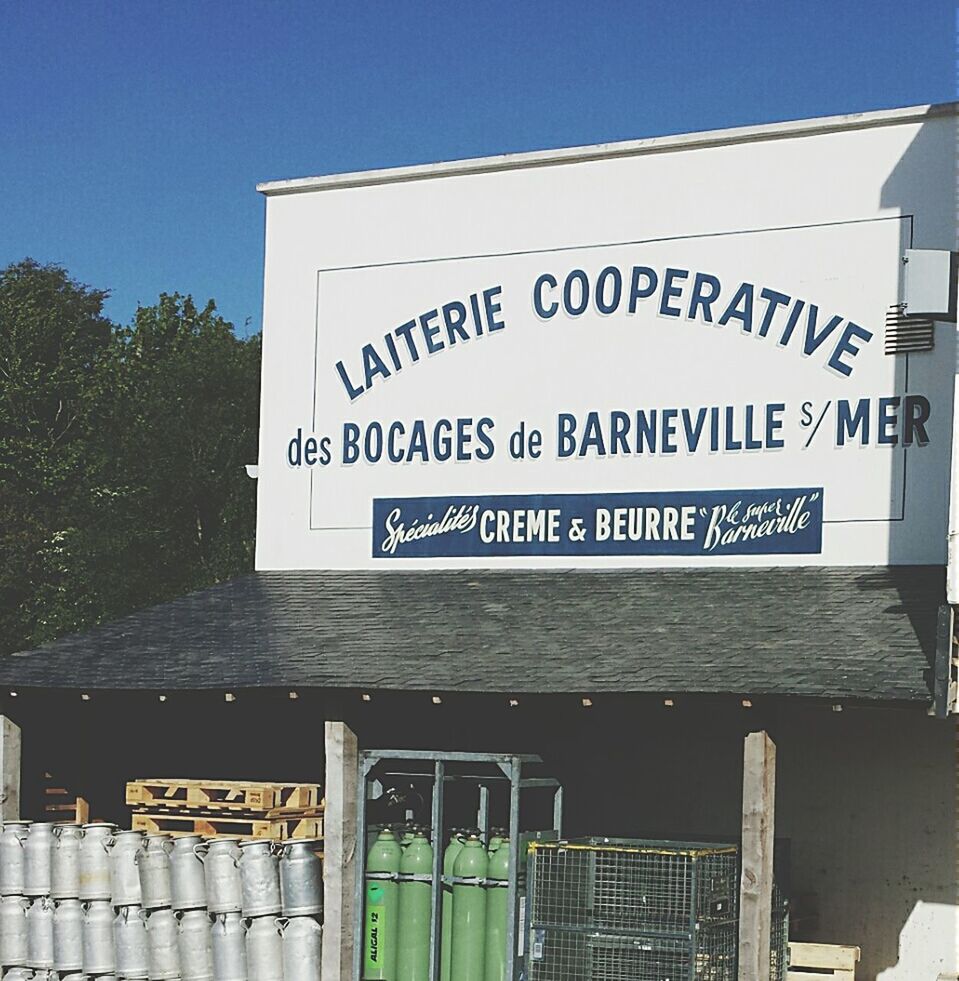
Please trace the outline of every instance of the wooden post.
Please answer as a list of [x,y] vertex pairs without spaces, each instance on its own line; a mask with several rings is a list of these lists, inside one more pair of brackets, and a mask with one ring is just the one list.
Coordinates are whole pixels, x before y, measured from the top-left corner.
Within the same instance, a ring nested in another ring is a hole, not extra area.
[[0,715],[0,820],[5,821],[19,820],[20,816],[21,745],[21,729],[5,716]]
[[765,731],[749,733],[745,738],[742,817],[741,877],[738,981],[770,981],[770,939],[772,906],[775,797],[776,746]]
[[359,913],[354,908],[356,833],[358,779],[358,755],[357,738],[348,726],[342,722],[328,721],[325,725],[325,766],[326,770],[324,826],[324,913],[321,981],[350,981],[353,967],[354,932],[355,918]]

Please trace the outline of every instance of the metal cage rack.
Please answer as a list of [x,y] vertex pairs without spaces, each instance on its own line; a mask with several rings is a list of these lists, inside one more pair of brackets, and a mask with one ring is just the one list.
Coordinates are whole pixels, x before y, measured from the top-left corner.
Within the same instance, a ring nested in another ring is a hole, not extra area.
[[[524,882],[526,840],[544,835],[555,839],[562,833],[563,789],[557,779],[537,773],[543,761],[533,754],[503,754],[382,749],[361,750],[359,761],[356,831],[358,846],[354,900],[358,911],[364,910],[364,881],[368,841],[367,806],[382,790],[382,783],[387,777],[414,780],[422,788],[430,809],[430,839],[433,843],[430,912],[430,946],[428,974],[430,981],[439,981],[442,919],[443,848],[446,826],[444,815],[446,791],[452,784],[464,784],[475,789],[478,807],[476,823],[483,841],[488,843],[490,832],[490,795],[494,788],[506,796],[508,809],[509,870],[507,882],[506,981],[517,981],[522,975],[524,952]],[[531,791],[541,791],[551,798],[552,829],[544,831],[521,831],[521,801]],[[364,916],[357,916],[354,927],[353,978],[357,981],[362,977],[362,939]]]
[[[531,848],[529,915],[530,926],[529,981],[736,981],[738,936],[738,848],[734,845],[619,839],[582,839],[565,842],[534,843]],[[785,978],[788,914],[781,893],[777,889],[772,927],[771,978]]]

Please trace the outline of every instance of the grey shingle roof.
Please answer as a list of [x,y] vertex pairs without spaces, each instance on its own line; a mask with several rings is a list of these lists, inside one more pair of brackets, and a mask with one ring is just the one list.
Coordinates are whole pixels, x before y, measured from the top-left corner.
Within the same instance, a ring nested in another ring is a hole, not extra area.
[[920,701],[929,699],[937,609],[944,596],[944,571],[937,567],[805,568],[615,571],[257,572],[0,660],[0,685],[121,690],[283,686],[517,692],[727,692]]

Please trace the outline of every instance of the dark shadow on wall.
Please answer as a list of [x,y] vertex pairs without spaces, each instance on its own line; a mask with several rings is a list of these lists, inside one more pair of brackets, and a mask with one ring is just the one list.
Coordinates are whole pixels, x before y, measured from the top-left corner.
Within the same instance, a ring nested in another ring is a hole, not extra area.
[[[940,114],[923,123],[882,186],[879,205],[885,212],[909,217],[901,225],[901,251],[911,248],[955,249],[957,222],[957,116]],[[956,361],[954,325],[936,324],[934,351],[895,355],[895,394],[925,394],[923,378],[929,370],[928,362],[932,359],[944,361],[954,369]],[[889,496],[892,502],[902,495],[900,484],[904,477],[906,516],[919,514],[928,499],[929,476],[917,473],[916,462],[927,448],[914,446],[907,449],[900,446],[895,448],[897,459],[905,459],[905,473],[895,467]],[[948,442],[952,416],[952,387],[932,404],[930,438]],[[891,558],[893,562],[908,561],[911,544],[906,521],[894,521],[889,524]],[[939,502],[948,502],[948,467],[938,468],[932,478],[938,485],[933,488]],[[899,280],[901,297],[904,269],[901,263],[895,273]]]

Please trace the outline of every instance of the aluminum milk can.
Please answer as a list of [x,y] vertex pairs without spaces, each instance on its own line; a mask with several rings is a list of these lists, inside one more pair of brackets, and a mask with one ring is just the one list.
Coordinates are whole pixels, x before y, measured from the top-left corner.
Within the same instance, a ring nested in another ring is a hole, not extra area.
[[111,899],[110,868],[110,848],[113,842],[114,825],[102,821],[83,825],[79,851],[79,869],[80,873],[79,898],[85,900],[107,900]]
[[24,844],[29,832],[30,821],[10,821],[4,823],[2,833],[0,833],[0,896],[24,895]]
[[113,916],[110,900],[94,900],[84,904],[83,939],[83,974],[112,974],[115,970],[115,956],[113,934]]
[[282,939],[282,960],[284,981],[320,981],[322,943],[322,927],[312,916],[298,916],[290,918],[284,918],[279,921]]
[[50,896],[55,899],[79,898],[79,852],[82,830],[78,825],[72,824],[54,825],[52,832],[53,838],[53,846],[51,858],[51,881]]
[[146,914],[148,948],[149,974],[150,981],[169,981],[180,977],[180,969],[177,944],[177,922],[172,910],[168,908],[156,908]]
[[[88,981],[88,976],[78,972],[71,973],[60,975],[60,981]],[[101,979],[97,980],[101,981]]]
[[240,849],[236,840],[226,838],[210,840],[196,847],[195,852],[204,862],[206,903],[208,911],[212,914],[231,912],[239,912],[242,908],[242,895],[241,878],[239,869]]
[[206,899],[203,862],[196,848],[203,845],[203,839],[198,835],[184,835],[175,838],[170,856],[171,886],[171,904],[174,910],[198,909],[206,906]]
[[49,895],[51,888],[51,862],[53,842],[52,829],[54,824],[43,822],[30,825],[29,833],[23,844],[24,876],[24,894],[28,896],[42,896]]
[[0,901],[0,962],[5,966],[25,966],[27,962],[28,945],[27,938],[26,909],[30,902],[23,896],[4,896]]
[[133,830],[117,831],[110,853],[111,902],[115,906],[139,906],[141,901],[141,892],[139,874],[136,858],[142,839],[142,832]]
[[135,906],[125,906],[119,908],[113,922],[113,931],[116,962],[116,972],[119,977],[138,981],[148,977],[148,945],[145,921],[140,908]]
[[42,970],[52,969],[54,962],[54,927],[53,923],[54,907],[53,903],[48,897],[37,897],[30,905],[26,912],[27,930],[27,966]]
[[211,937],[214,977],[215,981],[248,981],[244,931],[240,912],[227,912],[216,915],[211,930]]
[[2,981],[29,981],[35,975],[31,969],[23,967],[12,967],[4,973],[2,977]]
[[245,941],[246,949],[248,981],[283,981],[282,958],[282,942],[277,918],[270,915],[253,918],[248,921]]
[[282,845],[279,863],[281,900],[283,916],[315,915],[322,912],[323,904],[322,864],[316,852],[321,846],[317,840],[289,840]]
[[281,910],[278,863],[273,841],[245,840],[240,843],[241,854],[239,863],[242,891],[242,912],[245,917],[254,917],[279,914]]
[[210,919],[205,908],[180,911],[177,915],[178,923],[178,951],[182,981],[211,981],[213,974]]
[[83,911],[80,899],[71,898],[61,900],[56,903],[53,919],[53,954],[54,968],[59,972],[81,972],[83,961]]
[[143,908],[148,910],[171,906],[170,852],[173,846],[169,834],[146,834],[141,844],[136,858],[141,888],[141,901]]

